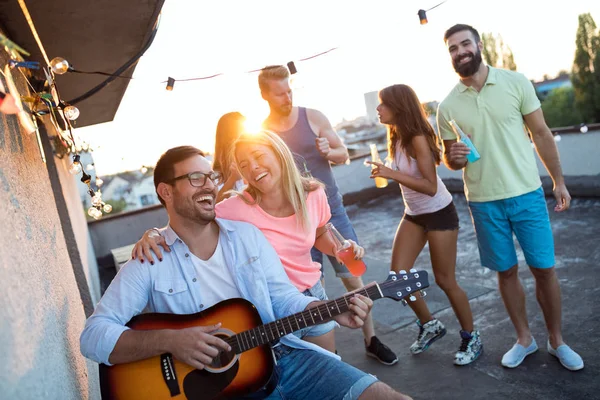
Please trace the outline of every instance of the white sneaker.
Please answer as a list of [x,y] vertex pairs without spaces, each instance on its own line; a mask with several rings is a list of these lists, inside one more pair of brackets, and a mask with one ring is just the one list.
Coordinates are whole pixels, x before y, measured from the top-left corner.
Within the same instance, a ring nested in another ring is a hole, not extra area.
[[556,350],[552,348],[549,341],[547,343],[547,349],[550,354],[558,358],[559,362],[566,368],[572,371],[580,370],[584,368],[584,363],[581,357],[574,351],[570,347],[565,344],[559,346]]
[[532,338],[532,342],[527,348],[517,343],[507,352],[504,355],[501,362],[502,366],[509,368],[514,368],[520,365],[524,360],[527,356],[537,351],[538,347],[534,338]]

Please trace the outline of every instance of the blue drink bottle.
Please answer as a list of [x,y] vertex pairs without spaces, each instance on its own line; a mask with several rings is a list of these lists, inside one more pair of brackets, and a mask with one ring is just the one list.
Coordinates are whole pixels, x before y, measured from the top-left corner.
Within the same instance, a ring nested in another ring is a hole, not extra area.
[[454,120],[450,120],[449,123],[452,127],[456,134],[460,137],[460,141],[469,147],[470,151],[466,158],[469,163],[473,163],[481,158],[477,150],[470,139],[462,130]]

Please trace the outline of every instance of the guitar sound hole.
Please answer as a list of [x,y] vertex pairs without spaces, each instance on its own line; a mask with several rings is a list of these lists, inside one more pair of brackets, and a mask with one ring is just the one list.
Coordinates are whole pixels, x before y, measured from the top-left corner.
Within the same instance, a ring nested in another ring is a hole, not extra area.
[[218,356],[214,358],[210,365],[213,368],[218,369],[226,366],[231,363],[235,356],[235,353],[232,351],[226,352],[228,351],[220,351]]
[[[220,350],[218,355],[214,358],[209,367],[209,368],[218,370],[229,365],[233,361],[236,355],[233,351]],[[230,336],[222,332],[219,332],[214,335],[225,341]]]

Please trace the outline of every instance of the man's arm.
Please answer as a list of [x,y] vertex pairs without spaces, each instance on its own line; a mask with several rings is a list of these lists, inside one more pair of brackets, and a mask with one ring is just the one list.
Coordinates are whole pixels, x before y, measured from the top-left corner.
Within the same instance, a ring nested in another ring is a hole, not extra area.
[[552,134],[545,121],[542,109],[538,108],[537,110],[524,116],[525,123],[530,131],[533,143],[540,158],[552,179],[554,184],[554,195],[558,203],[555,211],[563,211],[569,208],[571,198],[566,188],[562,171],[558,150]]
[[316,143],[317,148],[323,157],[337,164],[343,164],[348,160],[349,156],[348,151],[341,139],[334,130],[326,116],[320,111],[312,109],[307,109],[307,116],[311,125],[317,134]]
[[132,330],[124,325],[134,316],[140,314],[148,303],[149,293],[152,287],[149,271],[150,267],[132,259],[125,265],[113,280],[95,309],[94,314],[88,319],[80,340],[81,351],[83,355],[99,363],[110,365],[137,361],[168,352],[181,361],[200,370],[218,354],[218,348],[229,350],[230,346],[210,333],[219,328],[219,324],[192,328],[169,330]]
[[[148,271],[138,261],[132,260],[123,266],[102,297],[93,314],[87,321],[80,338],[81,351],[83,355],[97,362],[111,365],[111,355],[121,337],[129,328],[125,326],[133,316],[141,313],[148,302],[150,284]],[[162,349],[157,349],[156,352],[150,351],[151,355],[157,354]]]

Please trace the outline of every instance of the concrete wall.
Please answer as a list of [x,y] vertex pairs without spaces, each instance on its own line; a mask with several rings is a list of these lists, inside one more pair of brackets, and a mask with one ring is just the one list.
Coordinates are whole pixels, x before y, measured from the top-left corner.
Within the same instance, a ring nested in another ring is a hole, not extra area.
[[[0,397],[4,399],[99,399],[97,365],[84,359],[79,350],[79,336],[86,319],[83,297],[89,302],[89,286],[99,286],[94,280],[95,263],[92,254],[86,251],[88,239],[86,225],[74,209],[81,210],[77,191],[72,180],[62,179],[65,167],[63,163],[56,164],[47,137],[44,136],[47,164],[42,161],[36,134],[28,134],[21,130],[16,116],[0,115],[0,229],[0,281],[3,285],[0,294]],[[27,95],[26,84],[21,74],[16,71],[15,78],[19,92]],[[8,61],[5,53],[0,52],[0,65],[4,66]],[[86,260],[85,275],[82,268],[81,254]],[[44,125],[52,132],[50,123]],[[73,264],[78,257],[78,265]]]
[[78,187],[81,186],[88,187],[80,181],[81,175],[73,176],[68,172],[71,162],[70,158],[66,157],[62,159],[55,158],[57,166],[57,172],[68,212],[68,216],[73,230],[75,242],[71,243],[71,247],[79,252],[79,257],[78,259],[81,263],[81,270],[85,276],[85,280],[90,291],[92,304],[95,305],[100,299],[100,290],[97,261],[87,226],[85,210],[82,205]]

